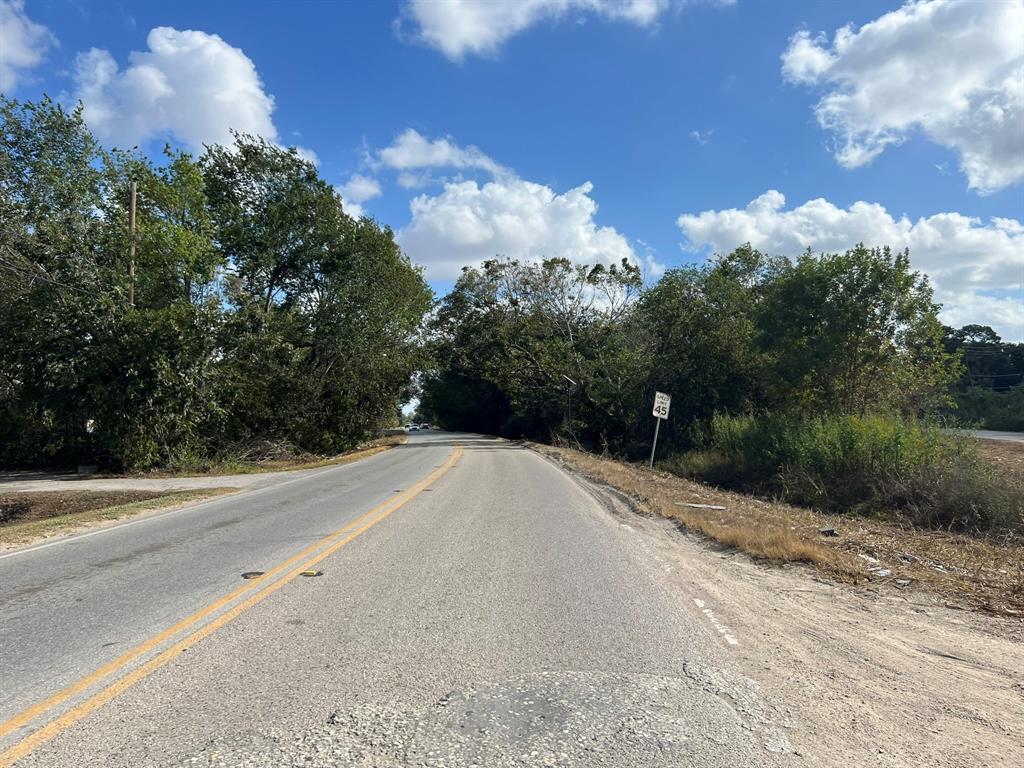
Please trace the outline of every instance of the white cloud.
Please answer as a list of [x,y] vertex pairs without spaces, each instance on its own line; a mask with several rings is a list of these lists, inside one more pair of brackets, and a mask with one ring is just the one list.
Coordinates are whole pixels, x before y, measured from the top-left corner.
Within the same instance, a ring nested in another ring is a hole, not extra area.
[[460,147],[449,138],[441,138],[431,141],[412,128],[401,133],[392,144],[378,152],[375,162],[395,170],[406,172],[402,177],[403,185],[409,188],[421,185],[421,176],[408,172],[428,168],[436,168],[445,167],[472,170],[481,170],[496,176],[509,174],[508,170],[489,157],[475,146]]
[[[84,103],[86,121],[99,137],[119,146],[128,147],[156,138],[171,136],[197,151],[206,143],[231,143],[230,129],[261,136],[270,141],[278,141],[278,132],[272,120],[275,100],[265,90],[255,66],[243,51],[230,45],[217,35],[193,30],[180,31],[169,27],[151,29],[147,39],[148,51],[130,53],[128,67],[121,71],[110,52],[94,48],[78,57],[75,65],[76,97]],[[316,163],[316,153],[300,148],[300,155]]]
[[359,218],[367,214],[361,203],[378,197],[383,193],[380,184],[375,178],[355,173],[344,185],[338,186],[336,190],[342,199],[343,209],[351,216]]
[[375,178],[359,174],[354,174],[347,183],[338,188],[339,193],[345,198],[357,203],[360,203],[380,196],[382,192],[380,184]]
[[623,257],[636,262],[636,255],[626,238],[612,227],[598,226],[595,220],[598,205],[591,196],[592,185],[587,182],[560,195],[547,186],[515,178],[503,178],[480,185],[473,181],[449,182],[437,196],[422,195],[411,200],[412,221],[398,233],[398,240],[413,261],[426,266],[428,279],[445,280],[457,278],[462,266],[478,264],[486,259],[502,256],[524,260],[546,257],[564,257],[580,263],[619,263]]
[[831,46],[823,34],[813,38],[806,30],[796,33],[781,58],[784,77],[792,83],[825,86],[828,90],[814,108],[819,124],[836,136],[835,156],[841,165],[852,168],[869,163],[889,146],[900,143],[915,130],[922,130],[931,140],[957,151],[970,187],[985,194],[1024,179],[1024,5],[1020,0],[927,0],[909,3],[857,29],[849,25],[836,31]]
[[363,216],[367,215],[365,210],[361,204],[348,200],[342,194],[342,208],[345,213],[356,219],[362,218]]
[[625,21],[641,27],[650,27],[670,5],[669,0],[407,0],[402,11],[402,19],[410,21],[417,27],[414,37],[440,51],[451,60],[458,61],[468,54],[486,55],[495,53],[506,40],[539,22],[559,19],[572,11],[595,13],[609,20]]
[[398,176],[398,184],[405,189],[414,189],[423,187],[429,185],[432,181],[430,175],[423,173],[419,174],[407,172],[401,172]]
[[46,27],[30,20],[24,10],[24,0],[0,0],[0,92],[9,92],[13,90],[23,72],[38,65],[49,48],[57,43],[56,39]]
[[[677,221],[691,248],[709,246],[717,252],[727,252],[746,242],[768,253],[795,256],[810,247],[813,251],[843,252],[861,241],[870,247],[888,245],[896,249],[909,248],[913,267],[928,274],[936,286],[936,298],[944,304],[942,316],[949,323],[977,322],[994,325],[1007,338],[1024,338],[1024,224],[1015,219],[993,218],[987,222],[957,213],[941,213],[911,221],[907,216],[894,217],[880,204],[859,201],[844,209],[820,197],[786,211],[784,195],[771,189],[741,209],[708,210],[698,214],[682,214]],[[1016,291],[1019,298],[992,296],[993,292]]]

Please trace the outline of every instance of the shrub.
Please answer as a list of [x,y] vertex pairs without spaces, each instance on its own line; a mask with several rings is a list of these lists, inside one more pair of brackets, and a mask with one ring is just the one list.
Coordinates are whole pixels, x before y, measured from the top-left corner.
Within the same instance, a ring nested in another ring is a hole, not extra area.
[[717,415],[713,419],[705,438],[706,448],[676,457],[662,466],[672,471],[721,485],[773,494],[783,499],[821,509],[887,516],[897,512],[914,525],[970,532],[1023,530],[1024,495],[979,458],[970,438],[949,434],[929,423],[886,416],[833,416],[811,419]]

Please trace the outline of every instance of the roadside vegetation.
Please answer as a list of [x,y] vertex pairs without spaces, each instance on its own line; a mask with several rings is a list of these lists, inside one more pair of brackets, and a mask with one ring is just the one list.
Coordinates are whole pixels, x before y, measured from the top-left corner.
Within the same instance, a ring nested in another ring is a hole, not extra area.
[[898,519],[918,527],[996,536],[1024,533],[1024,488],[981,458],[973,438],[947,433],[925,421],[878,415],[795,418],[791,416],[714,416],[698,449],[670,456],[658,466],[682,476],[830,512],[848,512],[885,519]]
[[163,477],[193,475],[226,475],[305,470],[347,464],[380,453],[403,443],[407,440],[404,435],[389,435],[368,441],[353,449],[336,455],[320,455],[306,452],[287,442],[262,441],[244,446],[234,446],[224,454],[184,461],[178,461],[140,473],[148,477]]
[[[140,152],[100,147],[83,122],[81,109],[68,111],[50,100],[20,102],[0,97],[0,398],[0,467],[96,465],[115,472],[238,461],[256,444],[289,444],[300,455],[330,456],[351,449],[397,421],[398,406],[407,399],[412,373],[423,365],[418,330],[433,298],[419,270],[410,265],[388,228],[347,214],[336,191],[296,152],[248,135],[236,135],[232,146],[210,146],[199,158],[170,147],[157,165]],[[138,183],[134,305],[130,258],[129,213],[131,181]]]
[[170,492],[129,490],[109,491],[78,491],[0,492],[0,547],[18,545],[70,529],[95,524],[145,512],[168,508],[233,492],[236,488],[217,487]]
[[954,386],[955,409],[950,413],[956,421],[989,430],[1024,431],[1024,343],[1005,343],[993,329],[980,325],[967,325],[960,329],[945,328],[944,345],[948,351],[960,354],[964,363],[961,376]]
[[[647,285],[632,264],[585,268],[557,259],[531,265],[499,259],[466,270],[429,324],[434,366],[423,378],[422,410],[428,419],[452,428],[523,437],[633,461],[647,459],[654,425],[650,410],[655,390],[672,394],[670,418],[661,425],[658,454],[660,468],[709,484],[807,508],[809,513],[843,513],[891,524],[902,530],[930,530],[984,537],[995,543],[1014,543],[1024,531],[1024,486],[983,458],[974,440],[943,431],[967,370],[964,350],[949,338],[977,339],[978,326],[956,333],[942,326],[927,278],[911,270],[908,254],[859,245],[846,252],[772,257],[745,246],[700,266],[675,268]],[[769,529],[702,520],[699,527],[708,536],[765,557],[816,561],[824,549],[777,526]]]

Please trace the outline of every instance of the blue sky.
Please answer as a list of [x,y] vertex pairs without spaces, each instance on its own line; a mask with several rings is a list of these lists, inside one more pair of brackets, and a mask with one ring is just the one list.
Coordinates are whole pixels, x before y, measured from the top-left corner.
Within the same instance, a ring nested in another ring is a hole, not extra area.
[[[192,146],[224,135],[229,126],[252,130],[315,152],[321,174],[340,189],[350,206],[394,227],[407,252],[440,292],[450,285],[459,264],[494,256],[564,255],[582,261],[635,257],[652,273],[749,241],[774,253],[843,249],[858,241],[911,247],[914,264],[932,275],[949,323],[989,322],[1009,338],[1024,338],[1024,2],[885,2],[673,2],[669,0],[538,0],[515,2],[160,2],[0,1],[0,84],[8,95],[33,100],[45,92],[85,103],[91,126],[108,143],[135,142],[152,152],[166,140]],[[160,40],[150,33],[171,28]]]

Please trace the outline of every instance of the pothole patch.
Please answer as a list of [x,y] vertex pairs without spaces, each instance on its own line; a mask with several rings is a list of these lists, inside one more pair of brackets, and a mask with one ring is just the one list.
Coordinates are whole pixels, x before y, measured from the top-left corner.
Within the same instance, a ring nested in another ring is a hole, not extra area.
[[260,731],[216,740],[182,763],[194,766],[301,766],[308,768],[386,768],[460,766],[486,768],[557,766],[672,768],[683,765],[718,766],[774,766],[789,749],[785,735],[771,723],[754,684],[735,686],[726,675],[695,666],[683,677],[575,672],[539,673],[448,694],[422,710],[404,711],[366,704],[334,709],[319,726],[291,735]]

